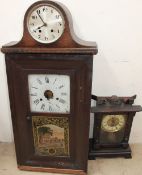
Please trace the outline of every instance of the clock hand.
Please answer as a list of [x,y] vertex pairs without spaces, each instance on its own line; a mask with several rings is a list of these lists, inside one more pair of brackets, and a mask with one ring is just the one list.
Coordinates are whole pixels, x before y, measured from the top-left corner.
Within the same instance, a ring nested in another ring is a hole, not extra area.
[[43,25],[36,28],[35,31],[39,29],[40,29],[46,25],[44,23]]
[[37,13],[42,22],[43,22],[44,26],[48,26],[47,25],[43,20],[39,13],[38,14],[38,10]]

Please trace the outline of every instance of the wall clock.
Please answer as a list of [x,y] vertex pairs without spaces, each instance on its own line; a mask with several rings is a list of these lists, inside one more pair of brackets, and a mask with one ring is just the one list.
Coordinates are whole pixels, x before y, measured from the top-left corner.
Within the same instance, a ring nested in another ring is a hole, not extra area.
[[24,32],[21,41],[17,42],[13,42],[2,47],[2,52],[5,52],[7,74],[10,100],[12,118],[15,143],[18,167],[22,170],[42,171],[63,173],[86,174],[87,170],[88,150],[88,144],[90,109],[93,55],[97,53],[97,47],[95,43],[85,42],[77,38],[73,31],[71,15],[67,8],[63,4],[45,0],[47,1],[39,1],[33,4],[26,12],[24,20]]
[[133,120],[133,116],[134,118],[136,112],[142,111],[142,107],[140,106],[132,105],[136,96],[128,97],[119,97],[115,96],[109,97],[99,97],[92,95],[92,99],[96,100],[96,106],[95,106],[91,108],[91,112],[94,113],[94,126],[93,137],[90,141],[89,159],[94,159],[97,157],[115,157],[122,156],[126,158],[131,158],[131,150],[128,142],[131,130]]

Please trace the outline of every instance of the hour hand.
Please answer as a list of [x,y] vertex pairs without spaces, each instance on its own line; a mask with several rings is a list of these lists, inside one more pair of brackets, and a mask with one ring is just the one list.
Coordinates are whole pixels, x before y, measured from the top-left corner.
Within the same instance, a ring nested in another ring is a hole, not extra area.
[[44,24],[41,26],[37,27],[34,31],[38,30],[45,26],[45,24]]

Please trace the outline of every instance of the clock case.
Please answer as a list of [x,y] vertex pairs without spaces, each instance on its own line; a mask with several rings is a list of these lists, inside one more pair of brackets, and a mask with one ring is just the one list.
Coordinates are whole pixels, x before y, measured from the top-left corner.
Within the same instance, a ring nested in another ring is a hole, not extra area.
[[[137,96],[127,97],[119,97],[115,96],[109,97],[98,97],[94,95],[92,95],[92,99],[96,102],[96,105],[91,107],[91,113],[93,113],[94,117],[94,119],[93,138],[89,138],[89,160],[93,160],[97,157],[108,157],[106,158],[113,157],[121,157],[130,158],[132,157],[131,153],[131,149],[128,142],[129,142],[129,138],[130,136],[133,119],[136,113],[142,111],[142,107],[138,105],[133,105],[135,97]],[[102,121],[104,116],[106,116],[107,115],[123,115],[125,118],[125,124],[123,128],[116,132],[110,132],[104,131],[101,127]]]
[[[33,4],[26,12],[24,20],[24,31],[22,39],[18,42],[12,42],[2,47],[2,52],[5,53],[6,67],[8,83],[10,103],[13,128],[15,145],[16,150],[17,162],[19,169],[23,170],[38,171],[42,171],[60,173],[83,174],[87,173],[88,150],[89,140],[88,141],[89,133],[89,127],[90,113],[91,93],[92,73],[93,55],[97,53],[97,47],[96,43],[83,41],[74,34],[71,15],[67,8],[63,4],[50,1],[40,1]],[[55,74],[70,75],[70,87],[71,91],[70,94],[71,100],[70,113],[68,114],[41,113],[31,112],[30,107],[28,93],[28,74]],[[32,116],[53,117],[63,117],[68,119],[69,123],[69,156],[41,156],[35,154],[34,142],[32,124]],[[42,44],[34,40],[29,33],[27,27],[27,16],[30,10],[41,3],[52,5],[61,11],[65,20],[65,27],[64,32],[60,38],[56,42],[48,44]]]

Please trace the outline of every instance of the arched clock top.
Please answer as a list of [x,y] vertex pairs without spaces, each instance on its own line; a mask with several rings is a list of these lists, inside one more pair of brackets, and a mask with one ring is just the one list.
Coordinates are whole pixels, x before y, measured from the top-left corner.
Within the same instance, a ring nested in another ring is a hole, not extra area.
[[7,53],[78,53],[97,54],[97,46],[95,42],[90,42],[84,41],[78,38],[75,33],[73,29],[73,24],[72,17],[69,11],[62,3],[45,0],[43,1],[39,1],[35,3],[29,7],[25,14],[24,21],[24,26],[23,35],[22,39],[18,42],[12,42],[2,47],[2,52]]

